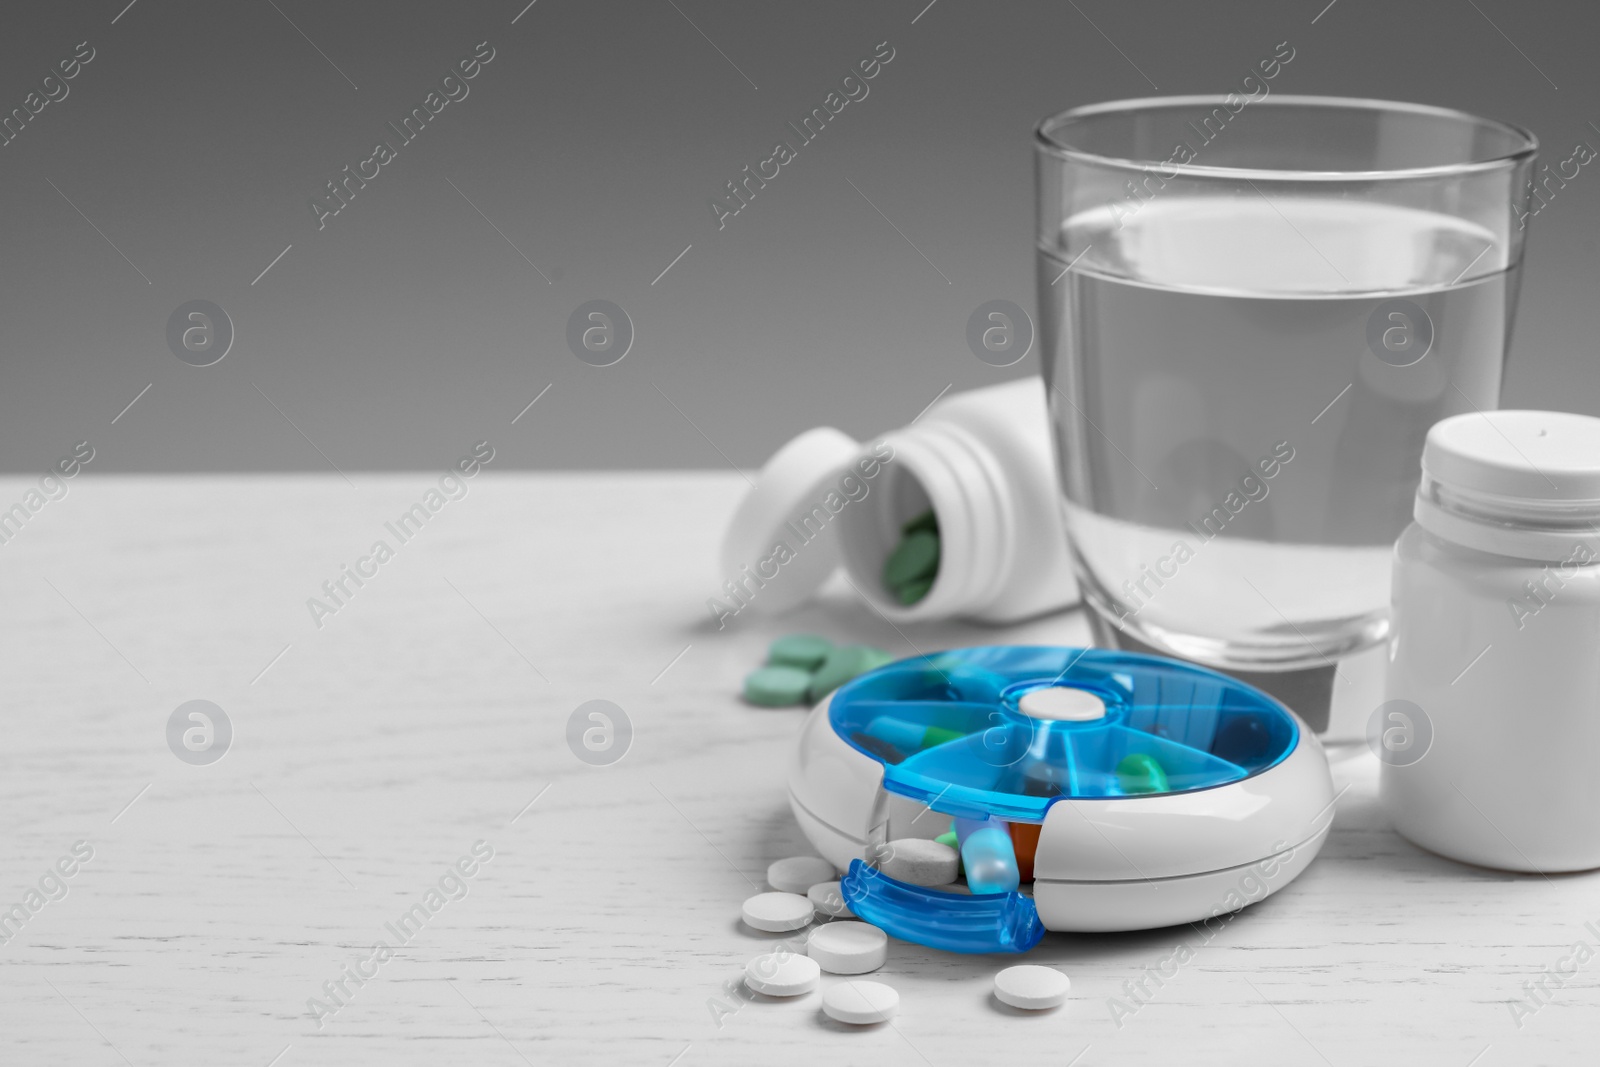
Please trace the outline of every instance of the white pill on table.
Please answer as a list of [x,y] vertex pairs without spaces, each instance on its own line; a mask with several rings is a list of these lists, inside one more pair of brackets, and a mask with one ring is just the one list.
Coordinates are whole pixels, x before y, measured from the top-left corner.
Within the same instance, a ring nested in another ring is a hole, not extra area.
[[1052,967],[1033,965],[1018,965],[1001,970],[994,978],[994,994],[1001,1002],[1020,1009],[1037,1010],[1058,1007],[1066,1001],[1070,988],[1070,978]]
[[824,1013],[838,1022],[859,1025],[866,1025],[886,1021],[896,1014],[899,1000],[898,994],[893,988],[878,982],[853,980],[846,980],[830,987],[824,992],[822,1004]]
[[930,839],[910,838],[890,841],[883,850],[878,870],[889,877],[908,884],[926,887],[948,885],[956,880],[959,868],[959,854],[947,845]]
[[764,995],[783,997],[800,995],[816,989],[820,980],[820,970],[818,964],[806,956],[791,951],[780,951],[759,956],[749,961],[745,968],[745,982],[749,988]]
[[770,865],[767,872],[767,881],[773,889],[782,892],[805,895],[810,887],[818,883],[837,878],[839,873],[827,860],[811,856],[797,856],[777,860]]
[[844,900],[840,881],[835,880],[819,883],[809,888],[806,894],[817,912],[835,917],[852,914]]
[[814,916],[814,910],[810,901],[807,897],[785,892],[767,892],[751,897],[743,902],[742,915],[744,922],[755,929],[767,932],[783,932],[798,929],[809,924]]
[[860,921],[840,921],[818,927],[811,932],[807,940],[806,953],[827,973],[842,975],[864,974],[878,969],[885,963],[888,937],[881,929]]

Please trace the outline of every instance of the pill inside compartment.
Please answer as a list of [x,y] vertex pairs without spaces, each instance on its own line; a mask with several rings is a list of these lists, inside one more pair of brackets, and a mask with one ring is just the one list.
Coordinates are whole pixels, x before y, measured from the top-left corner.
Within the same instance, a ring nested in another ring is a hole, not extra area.
[[[1069,870],[1073,859],[1059,855],[1061,838],[1042,836],[1054,804],[1125,799],[1149,811],[1146,800],[1196,792],[1239,781],[1286,758],[1296,739],[1294,721],[1265,697],[1242,692],[1225,678],[1154,661],[1129,669],[1125,655],[1097,650],[1009,646],[953,650],[903,660],[857,678],[837,691],[827,711],[833,733],[881,765],[881,786],[867,822],[873,841],[930,838],[961,856],[956,881],[935,883],[912,870],[904,880],[864,859],[856,860],[842,887],[855,914],[903,939],[960,952],[1021,951],[1038,932],[1032,894],[1035,870]],[[1055,814],[1071,823],[1071,810]],[[1168,809],[1188,803],[1161,801]]]
[[1043,826],[1055,802],[1160,796],[1233,782],[1280,756],[1288,738],[1276,736],[1289,728],[1256,708],[1228,698],[1220,683],[1205,679],[1187,686],[1167,678],[1156,688],[1138,685],[1126,672],[1095,665],[1093,653],[1076,653],[1064,663],[1045,650],[1021,648],[1004,652],[963,650],[902,661],[853,681],[839,693],[830,711],[835,730],[884,765],[883,825],[891,838],[928,837],[956,850],[961,861],[956,882],[945,885],[918,883],[927,894],[1030,894]]

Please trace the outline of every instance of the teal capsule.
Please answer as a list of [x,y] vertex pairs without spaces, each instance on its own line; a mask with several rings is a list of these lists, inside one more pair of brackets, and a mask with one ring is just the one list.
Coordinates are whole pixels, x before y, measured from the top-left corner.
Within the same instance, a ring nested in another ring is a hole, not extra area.
[[1003,823],[991,817],[979,820],[958,817],[954,820],[955,830],[960,842],[960,855],[968,886],[976,894],[1016,891],[1020,883],[1020,875],[1011,834]]

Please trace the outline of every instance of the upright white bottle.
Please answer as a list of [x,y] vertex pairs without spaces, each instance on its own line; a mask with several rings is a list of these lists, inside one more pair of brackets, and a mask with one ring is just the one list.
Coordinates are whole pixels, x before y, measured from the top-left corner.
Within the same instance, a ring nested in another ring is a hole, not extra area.
[[1428,851],[1484,867],[1547,873],[1600,868],[1600,794],[1594,769],[1600,765],[1600,419],[1574,413],[1502,410],[1456,415],[1433,425],[1426,439],[1412,525],[1399,536],[1394,557],[1387,701],[1374,712],[1368,740],[1381,759],[1380,793],[1398,832]]
[[[849,585],[891,620],[927,620],[956,616],[997,623],[1014,621],[1070,606],[1079,600],[1060,512],[1060,500],[1043,383],[1037,376],[943,397],[911,424],[863,445],[831,427],[809,431],[786,444],[769,460],[729,525],[721,554],[726,610],[780,611],[809,598],[842,563]],[[902,604],[883,582],[884,563],[900,541],[904,524],[931,509],[937,518],[941,556],[931,588],[915,603]]]

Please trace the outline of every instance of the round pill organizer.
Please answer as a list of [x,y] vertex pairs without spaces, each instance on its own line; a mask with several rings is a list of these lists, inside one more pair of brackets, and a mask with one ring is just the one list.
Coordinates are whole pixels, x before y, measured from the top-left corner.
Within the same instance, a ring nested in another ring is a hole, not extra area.
[[[1334,789],[1318,740],[1293,713],[1263,692],[1222,674],[1162,657],[1101,649],[994,645],[902,660],[855,678],[818,705],[805,722],[789,771],[790,807],[820,855],[849,872],[840,888],[854,914],[904,940],[958,952],[1027,951],[1046,931],[1097,932],[1155,928],[1211,918],[1265,898],[1295,878],[1317,854],[1332,822]],[[1019,844],[1019,860],[1032,844],[1031,897],[1025,871],[1019,890],[991,893],[913,886],[885,875],[863,859],[897,838],[935,838],[951,828],[951,818],[1000,820]]]

